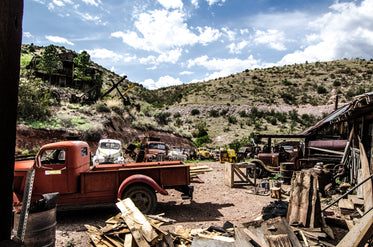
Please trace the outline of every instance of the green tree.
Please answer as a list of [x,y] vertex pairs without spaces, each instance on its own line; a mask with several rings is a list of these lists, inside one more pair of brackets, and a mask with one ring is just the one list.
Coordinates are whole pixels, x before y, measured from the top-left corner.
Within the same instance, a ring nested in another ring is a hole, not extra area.
[[51,80],[52,74],[58,70],[58,68],[62,66],[62,61],[61,63],[60,58],[57,49],[54,45],[50,45],[45,48],[45,49],[40,61],[39,65],[39,69],[45,71],[48,76],[48,80],[51,84]]
[[92,70],[92,64],[90,60],[90,56],[86,51],[82,51],[78,56],[73,59],[75,66],[74,73],[77,77],[78,80],[83,80],[87,81],[92,79],[91,76],[93,71]]

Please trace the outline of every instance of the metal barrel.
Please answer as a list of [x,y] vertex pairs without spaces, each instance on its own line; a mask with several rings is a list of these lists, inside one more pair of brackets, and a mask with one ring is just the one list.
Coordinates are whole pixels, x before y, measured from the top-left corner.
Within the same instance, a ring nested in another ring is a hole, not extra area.
[[44,247],[51,246],[55,246],[55,242],[56,224],[57,226],[56,217],[56,207],[45,211],[33,213],[30,213],[28,217],[27,225],[24,240],[25,245],[28,247],[35,247],[40,246]]
[[282,181],[286,184],[290,184],[294,169],[294,163],[292,162],[283,162],[281,163],[280,164],[280,177]]
[[[28,247],[44,247],[55,246],[56,224],[57,226],[56,217],[56,207],[45,211],[30,213],[28,215],[27,224],[23,243]],[[13,231],[15,235],[17,230],[19,221],[20,214],[15,214],[14,219],[14,229]]]

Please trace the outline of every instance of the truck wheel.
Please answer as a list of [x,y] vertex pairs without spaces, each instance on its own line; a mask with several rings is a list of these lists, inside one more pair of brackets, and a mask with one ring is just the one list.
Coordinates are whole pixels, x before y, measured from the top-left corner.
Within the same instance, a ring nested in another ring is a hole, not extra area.
[[157,201],[155,191],[147,186],[143,185],[133,185],[124,191],[122,198],[122,199],[129,198],[133,201],[137,208],[144,214],[148,214],[152,213],[155,209]]

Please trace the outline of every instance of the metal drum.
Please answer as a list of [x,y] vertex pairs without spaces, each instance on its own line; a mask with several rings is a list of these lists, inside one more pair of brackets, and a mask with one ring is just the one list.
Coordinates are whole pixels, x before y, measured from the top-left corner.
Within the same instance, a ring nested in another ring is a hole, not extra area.
[[280,163],[280,177],[284,184],[290,184],[294,169],[294,163],[292,162],[284,162]]

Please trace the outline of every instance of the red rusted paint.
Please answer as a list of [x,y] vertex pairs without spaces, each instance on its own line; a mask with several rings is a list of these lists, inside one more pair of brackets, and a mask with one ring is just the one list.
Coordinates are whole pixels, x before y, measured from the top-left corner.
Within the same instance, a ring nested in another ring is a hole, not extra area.
[[147,176],[139,174],[135,174],[137,175],[133,175],[124,180],[120,186],[117,194],[117,198],[121,198],[122,195],[125,189],[130,185],[136,183],[144,183],[148,185],[154,189],[154,190],[163,195],[168,195],[168,192],[162,188],[151,178]]

